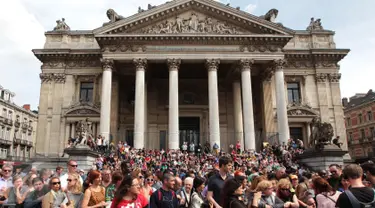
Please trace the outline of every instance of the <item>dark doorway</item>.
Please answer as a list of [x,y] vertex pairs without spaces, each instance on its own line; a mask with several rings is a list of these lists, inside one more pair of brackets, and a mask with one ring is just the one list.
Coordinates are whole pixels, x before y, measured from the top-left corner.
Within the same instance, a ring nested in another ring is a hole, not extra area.
[[126,143],[132,147],[134,147],[134,130],[126,130]]
[[296,141],[298,139],[302,141],[303,141],[303,129],[300,127],[290,127],[289,129],[290,133],[290,137],[294,140]]
[[184,142],[187,142],[188,145],[192,143],[194,143],[196,147],[200,142],[200,118],[198,117],[180,117],[179,120],[180,140],[180,147],[182,146]]
[[167,131],[163,130],[159,132],[159,136],[160,140],[159,149],[161,150],[163,150],[161,149],[166,150],[167,147],[166,144]]

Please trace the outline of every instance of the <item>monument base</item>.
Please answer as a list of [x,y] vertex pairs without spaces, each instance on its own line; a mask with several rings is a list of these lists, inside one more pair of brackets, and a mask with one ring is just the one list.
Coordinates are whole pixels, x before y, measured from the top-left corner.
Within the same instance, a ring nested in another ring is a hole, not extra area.
[[77,145],[77,146],[65,149],[64,152],[69,155],[69,160],[74,160],[77,162],[78,168],[87,171],[91,169],[92,169],[93,165],[100,154],[100,153],[94,151],[89,147],[86,145]]
[[325,170],[327,170],[331,164],[337,164],[343,166],[344,164],[344,155],[347,154],[347,151],[343,151],[342,149],[335,145],[325,145],[323,150],[309,149],[308,149],[302,154],[298,156],[300,163],[306,165],[306,166],[314,171]]

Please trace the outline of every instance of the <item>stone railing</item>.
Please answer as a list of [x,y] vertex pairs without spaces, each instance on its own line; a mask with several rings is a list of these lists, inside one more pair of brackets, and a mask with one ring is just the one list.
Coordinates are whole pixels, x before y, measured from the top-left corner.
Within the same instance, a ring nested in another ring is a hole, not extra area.
[[33,142],[31,141],[27,141],[26,146],[31,147],[33,147]]
[[27,143],[28,141],[24,139],[21,139],[21,145],[27,145]]
[[11,146],[12,142],[13,141],[2,139],[0,139],[0,144],[3,145],[7,146]]

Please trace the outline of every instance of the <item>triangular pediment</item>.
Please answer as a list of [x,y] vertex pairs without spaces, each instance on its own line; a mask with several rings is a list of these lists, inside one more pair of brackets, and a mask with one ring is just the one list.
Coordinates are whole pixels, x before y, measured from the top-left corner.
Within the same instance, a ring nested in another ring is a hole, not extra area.
[[118,18],[114,19],[104,26],[94,30],[95,35],[145,34],[187,34],[196,33],[207,34],[234,35],[238,34],[242,35],[247,34],[265,34],[292,35],[294,31],[284,27],[280,24],[274,23],[261,18],[212,0],[174,0],[148,10],[140,12],[127,18],[124,18],[116,14]]

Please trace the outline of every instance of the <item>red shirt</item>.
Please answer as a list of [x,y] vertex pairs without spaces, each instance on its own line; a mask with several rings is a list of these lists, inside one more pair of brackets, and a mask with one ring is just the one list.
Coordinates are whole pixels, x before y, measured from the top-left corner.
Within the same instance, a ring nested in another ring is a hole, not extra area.
[[114,205],[114,201],[115,203],[116,199],[113,199],[112,203],[111,208],[141,208],[146,207],[148,205],[148,201],[142,194],[138,194],[137,198],[134,200],[129,201],[124,199],[120,201],[120,203],[115,207]]

